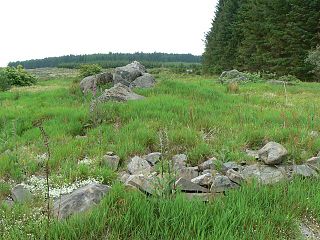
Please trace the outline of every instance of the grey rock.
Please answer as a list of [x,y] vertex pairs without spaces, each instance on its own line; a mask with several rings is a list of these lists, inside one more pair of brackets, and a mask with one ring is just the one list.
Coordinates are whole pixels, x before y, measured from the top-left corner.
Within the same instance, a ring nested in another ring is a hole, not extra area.
[[209,190],[199,185],[192,182],[183,178],[179,178],[176,182],[175,185],[177,188],[184,192],[195,193],[193,192],[200,193],[207,193],[208,191]]
[[247,74],[237,71],[239,70],[234,69],[229,71],[224,71],[220,76],[220,78],[219,78],[222,83],[228,83],[233,82],[244,83],[249,81],[249,77],[248,79]]
[[106,166],[113,170],[117,170],[118,169],[119,161],[120,163],[120,158],[116,155],[110,155],[106,154],[108,155],[104,155],[102,161],[104,166]]
[[213,183],[210,190],[211,192],[216,193],[222,192],[235,188],[240,186],[231,181],[228,177],[220,175],[219,175],[214,178]]
[[177,169],[186,167],[187,156],[184,154],[176,154],[178,155],[173,156],[172,161],[173,161],[174,169]]
[[151,153],[146,156],[146,161],[148,161],[153,167],[160,159],[162,154],[159,152],[153,152],[155,153]]
[[187,180],[190,180],[198,176],[198,167],[182,167],[175,170],[175,172],[177,177],[179,177],[183,178]]
[[135,175],[139,174],[148,175],[151,173],[152,169],[149,163],[145,160],[137,156],[133,157],[128,165],[128,170],[130,174],[135,174]]
[[99,85],[101,85],[114,82],[113,81],[113,76],[111,73],[107,72],[98,74],[90,76],[89,76],[83,79],[80,83],[80,88],[83,93],[86,94],[91,91],[95,91]]
[[125,184],[128,185],[132,186],[138,189],[143,192],[152,195],[154,191],[154,187],[152,182],[152,178],[150,179],[147,178],[141,174],[137,174],[139,175],[132,175],[127,179]]
[[213,178],[212,174],[208,173],[201,175],[192,179],[191,178],[191,182],[192,182],[201,186],[205,186],[208,187],[212,185],[213,181],[214,178]]
[[17,184],[11,191],[12,199],[16,202],[22,203],[27,202],[31,200],[32,200],[33,196],[31,192],[27,189],[25,185],[21,184]]
[[257,150],[253,150],[247,149],[246,150],[247,155],[256,159],[259,159],[259,155]]
[[243,167],[235,162],[227,162],[222,164],[222,169],[221,169],[224,174],[230,169],[232,169],[236,171],[240,171],[242,168]]
[[243,170],[240,171],[240,173],[244,178],[247,182],[248,181],[254,180],[253,179],[262,184],[273,184],[283,180],[287,178],[286,171],[284,168],[279,168],[271,166],[255,164],[253,165],[245,166]]
[[320,168],[320,156],[316,157],[314,157],[307,160],[306,163],[307,164],[317,168]]
[[148,73],[144,73],[143,75],[135,79],[130,85],[130,87],[145,88],[150,88],[154,87],[155,83],[156,83],[155,79],[152,75]]
[[109,186],[95,183],[90,184],[78,189],[67,195],[62,196],[61,199],[57,199],[54,203],[53,213],[56,218],[60,219],[64,219],[74,214],[86,211],[93,207],[94,205],[98,204],[111,188]]
[[242,185],[240,184],[244,181],[244,177],[238,172],[232,169],[229,169],[226,173],[226,175],[231,181],[240,185]]
[[126,183],[126,182],[129,178],[131,175],[126,172],[121,172],[118,174],[118,178],[122,183]]
[[134,80],[143,75],[146,71],[145,67],[143,65],[136,61],[133,62],[123,67],[119,67],[115,69],[115,72],[113,76],[113,80],[114,84],[116,84],[120,83],[129,87]]
[[199,171],[202,171],[210,169],[214,170],[215,168],[214,161],[218,160],[217,159],[213,157],[214,158],[211,158],[208,160],[202,163],[197,167],[199,167]]
[[317,177],[318,175],[316,171],[307,165],[295,165],[291,168],[293,169],[293,173],[294,175],[298,175],[304,177]]
[[275,142],[269,142],[262,148],[258,151],[259,157],[259,159],[263,161],[264,163],[268,165],[272,165],[281,164],[284,159],[287,155],[288,153],[286,149],[280,144]]

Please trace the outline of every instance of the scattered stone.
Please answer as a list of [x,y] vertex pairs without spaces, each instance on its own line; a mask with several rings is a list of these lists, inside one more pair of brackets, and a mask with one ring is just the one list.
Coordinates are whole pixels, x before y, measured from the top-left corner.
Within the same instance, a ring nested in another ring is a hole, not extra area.
[[285,169],[271,166],[255,164],[254,165],[250,165],[245,167],[244,168],[240,173],[244,178],[246,181],[250,181],[254,179],[260,183],[263,184],[273,184],[285,179],[287,177]]
[[116,68],[113,76],[113,80],[114,84],[116,84],[120,83],[128,87],[130,87],[131,83],[139,77],[143,75],[146,71],[145,67],[143,65],[136,61],[133,62],[125,66]]
[[144,73],[143,75],[135,79],[130,85],[130,87],[145,88],[150,88],[154,87],[155,83],[156,83],[155,79],[152,75],[148,73]]
[[186,167],[187,156],[184,154],[176,154],[178,155],[173,156],[172,161],[173,161],[174,169],[177,169]]
[[151,153],[146,156],[146,161],[148,161],[153,167],[160,159],[162,154],[159,152],[153,152],[155,153]]
[[294,165],[293,168],[293,174],[302,176],[303,177],[317,177],[318,175],[316,171],[307,165]]
[[264,163],[268,165],[272,165],[281,164],[284,159],[288,153],[286,149],[280,144],[275,142],[269,142],[262,148],[258,151],[259,157],[259,159],[263,161]]
[[245,83],[249,81],[247,74],[237,71],[239,70],[233,69],[235,70],[225,71],[221,73],[219,80],[220,78],[221,83],[228,83],[232,82]]
[[217,159],[213,157],[214,158],[211,158],[208,160],[202,163],[197,167],[199,167],[199,171],[202,171],[210,169],[214,170],[215,168],[214,161],[218,160]]
[[238,187],[240,186],[231,181],[228,177],[220,175],[219,175],[214,178],[213,183],[211,187],[210,191],[214,193],[218,193],[226,191],[234,188]]
[[213,178],[212,174],[208,173],[201,175],[192,179],[191,178],[191,182],[192,182],[201,186],[203,186],[207,187],[211,186],[213,182]]
[[152,169],[148,162],[145,160],[137,156],[133,157],[128,165],[128,170],[130,174],[135,174],[135,175],[139,174],[148,175],[150,174]]
[[182,167],[177,169],[176,168],[175,172],[178,177],[181,177],[187,180],[190,180],[198,176],[198,167]]
[[238,172],[232,169],[229,169],[226,173],[226,175],[231,181],[240,185],[241,185],[241,184],[244,180],[243,176]]
[[246,150],[247,155],[256,159],[259,159],[259,155],[257,150],[253,150],[247,149]]
[[111,155],[107,154],[103,156],[102,161],[103,165],[106,166],[115,171],[116,170],[117,170],[119,165],[120,159],[117,155],[113,155],[113,154]]
[[56,218],[60,219],[64,219],[76,213],[84,212],[100,202],[105,194],[111,189],[109,186],[95,183],[90,184],[78,189],[67,195],[62,196],[61,199],[57,199],[54,203],[53,213]]
[[129,177],[126,181],[126,185],[130,185],[136,188],[145,193],[152,195],[154,191],[154,188],[151,179],[148,179],[141,174],[137,175],[133,175],[129,176]]
[[129,178],[131,175],[126,172],[121,172],[118,174],[118,178],[122,183],[126,183],[126,182]]
[[222,171],[224,174],[230,169],[234,169],[232,170],[238,171],[242,169],[242,166],[241,166],[235,162],[225,162],[227,163],[223,163],[222,167]]
[[209,190],[205,188],[200,186],[200,185],[194,183],[183,178],[179,178],[176,182],[175,184],[177,188],[184,192],[195,193],[193,192],[200,193],[207,193],[208,191]]
[[111,73],[107,72],[98,74],[95,75],[89,76],[83,79],[80,83],[80,88],[83,93],[86,94],[91,91],[94,92],[100,84],[101,85],[114,82],[113,81],[113,76]]
[[21,184],[17,184],[11,191],[11,193],[12,199],[16,202],[23,203],[32,200],[33,196],[31,192],[27,189],[25,185]]

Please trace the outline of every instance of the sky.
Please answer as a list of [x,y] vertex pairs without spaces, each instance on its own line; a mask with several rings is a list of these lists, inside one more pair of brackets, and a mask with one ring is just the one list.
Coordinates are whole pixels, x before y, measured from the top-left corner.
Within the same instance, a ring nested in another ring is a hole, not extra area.
[[217,0],[0,0],[1,11],[0,18],[0,66],[5,66],[11,61],[34,59],[72,54],[84,54],[118,52],[128,53],[143,52],[190,53],[198,55],[202,54],[204,50],[204,35],[210,28]]

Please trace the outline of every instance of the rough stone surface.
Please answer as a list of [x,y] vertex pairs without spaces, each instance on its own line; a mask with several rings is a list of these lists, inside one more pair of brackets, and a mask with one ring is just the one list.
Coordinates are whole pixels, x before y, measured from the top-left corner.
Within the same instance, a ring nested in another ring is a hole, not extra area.
[[145,160],[137,156],[133,157],[128,165],[128,170],[130,174],[136,174],[134,175],[141,174],[148,175],[150,174],[152,169],[149,163]]
[[118,178],[122,183],[126,183],[126,182],[129,178],[131,175],[126,172],[121,172],[118,174]]
[[155,153],[151,153],[146,156],[146,161],[148,161],[153,167],[160,159],[162,154],[159,152],[153,152]]
[[129,87],[134,80],[143,75],[146,71],[145,67],[143,65],[136,61],[133,62],[123,67],[119,67],[115,69],[115,72],[113,76],[113,80],[114,84],[116,84],[120,83]]
[[176,182],[175,184],[177,188],[184,192],[195,193],[204,193],[208,192],[208,189],[204,188],[199,185],[192,182],[183,178],[179,178]]
[[111,73],[107,72],[98,74],[90,76],[89,76],[83,79],[80,83],[80,87],[81,91],[85,94],[91,91],[94,91],[98,86],[103,84],[112,83],[113,81],[113,76]]
[[186,167],[187,156],[184,154],[176,154],[178,155],[173,156],[172,161],[173,161],[174,169],[177,169]]
[[197,167],[199,167],[199,171],[202,171],[210,169],[214,170],[215,168],[214,161],[218,160],[217,159],[213,157],[213,158],[210,159],[202,163]]
[[240,171],[242,168],[243,167],[235,162],[225,162],[227,163],[223,163],[222,168],[223,169],[221,169],[224,174],[230,169],[232,169],[236,171]]
[[201,175],[192,179],[191,178],[191,182],[195,183],[199,185],[209,187],[213,182],[213,178],[212,174],[208,173]]
[[315,157],[308,159],[306,163],[309,165],[319,168],[320,166],[320,155],[319,157]]
[[130,85],[130,87],[145,88],[150,88],[154,87],[155,83],[156,83],[155,79],[152,75],[148,73],[144,73],[143,75],[135,79]]
[[294,175],[298,175],[304,177],[317,177],[318,175],[316,171],[307,165],[295,165],[291,168],[293,169],[293,173]]
[[129,177],[126,181],[126,185],[130,185],[136,188],[145,193],[149,194],[153,194],[154,190],[153,183],[152,185],[152,180],[147,178],[141,174],[137,175],[133,175],[129,176]]
[[219,175],[214,178],[213,183],[210,190],[211,192],[216,193],[223,192],[230,189],[238,187],[238,185],[231,181],[228,177],[220,175]]
[[175,170],[177,176],[180,177],[181,177],[187,180],[190,180],[198,176],[198,167],[182,167]]
[[17,184],[11,191],[12,199],[16,202],[23,203],[32,200],[33,196],[31,192],[22,184]]
[[73,214],[82,212],[86,211],[95,205],[99,203],[105,194],[110,190],[110,186],[94,183],[87,185],[78,189],[67,195],[61,197],[61,199],[57,199],[54,203],[53,213],[56,218],[60,219],[65,219]]
[[244,177],[238,172],[232,169],[229,169],[226,173],[226,175],[231,181],[240,185],[244,180]]
[[288,153],[286,149],[280,144],[275,142],[269,142],[262,148],[258,151],[259,157],[259,159],[263,161],[264,163],[268,165],[272,165],[281,164],[284,159]]
[[254,179],[260,183],[263,184],[273,184],[283,180],[287,177],[285,169],[271,166],[255,164],[253,165],[245,166],[243,170],[239,172],[244,178],[247,181]]
[[108,155],[104,155],[102,161],[103,161],[103,165],[108,167],[112,169],[113,170],[117,170],[118,168],[119,163],[120,159],[117,155],[113,155],[107,154]]
[[227,71],[222,72],[222,73],[219,78],[222,83],[236,82],[243,83],[248,82],[249,80],[246,74],[238,71],[239,70],[234,69],[233,70]]

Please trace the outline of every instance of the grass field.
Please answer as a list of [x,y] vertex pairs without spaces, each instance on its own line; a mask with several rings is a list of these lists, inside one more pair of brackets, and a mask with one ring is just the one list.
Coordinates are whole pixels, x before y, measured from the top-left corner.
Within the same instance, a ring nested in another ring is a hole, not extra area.
[[[140,155],[161,150],[159,133],[167,133],[167,157],[179,153],[187,153],[189,164],[197,164],[214,155],[220,162],[233,161],[255,161],[244,153],[246,148],[259,149],[267,141],[276,141],[285,146],[289,152],[288,162],[301,163],[320,152],[320,137],[314,137],[309,134],[313,131],[320,131],[320,85],[315,83],[301,83],[295,86],[272,85],[265,83],[250,83],[240,86],[240,93],[227,93],[225,85],[218,84],[215,77],[184,75],[175,75],[164,71],[155,75],[159,84],[153,89],[136,90],[147,99],[123,103],[107,103],[102,105],[93,113],[88,112],[92,96],[83,96],[77,86],[76,78],[42,80],[35,87],[14,88],[8,92],[0,93],[0,200],[10,193],[11,184],[20,182],[34,175],[44,175],[44,168],[37,160],[37,156],[44,153],[45,149],[40,132],[35,123],[41,120],[49,139],[52,155],[50,161],[51,177],[53,184],[71,183],[80,179],[96,178],[105,183],[114,185],[112,192],[92,212],[71,218],[68,222],[52,222],[49,231],[51,239],[299,239],[298,223],[306,218],[314,218],[320,221],[320,181],[297,179],[290,183],[284,183],[274,186],[263,186],[249,185],[206,204],[196,201],[188,201],[179,196],[174,199],[147,198],[139,193],[126,191],[117,182],[115,173],[99,164],[102,156],[108,151],[113,151],[120,156],[123,169],[129,156]],[[34,208],[41,208],[43,204],[40,200],[30,205],[17,205],[12,209],[0,207],[0,239],[43,239],[46,229],[45,219]],[[85,157],[94,160],[95,164],[91,166],[77,164]]]

